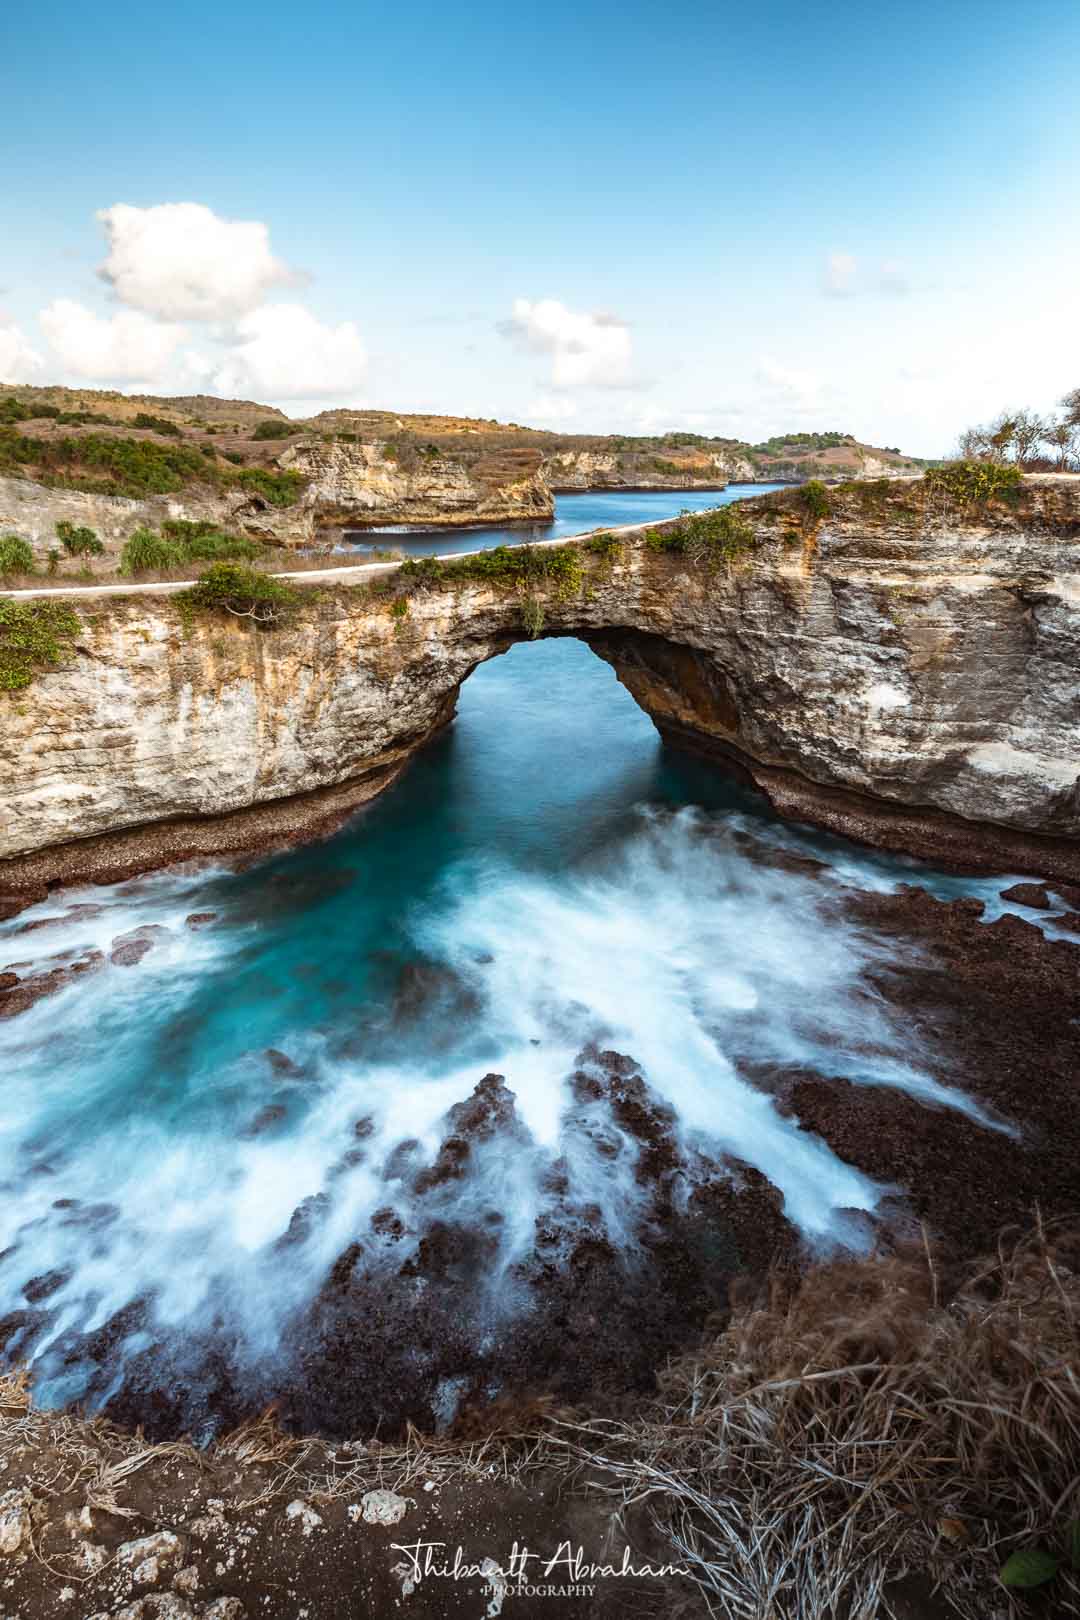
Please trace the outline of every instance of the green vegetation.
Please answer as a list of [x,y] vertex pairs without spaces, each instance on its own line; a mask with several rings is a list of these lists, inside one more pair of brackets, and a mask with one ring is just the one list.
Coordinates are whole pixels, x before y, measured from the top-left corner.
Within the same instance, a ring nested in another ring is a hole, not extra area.
[[693,561],[714,565],[722,561],[731,561],[748,550],[755,542],[755,532],[751,523],[739,514],[734,504],[708,512],[684,515],[672,529],[648,531],[645,543],[654,551],[688,556]]
[[216,562],[201,574],[196,584],[179,595],[181,611],[192,610],[224,611],[237,617],[248,618],[263,626],[280,623],[299,603],[299,595],[291,585],[243,564],[230,562]]
[[282,439],[304,431],[301,425],[284,420],[268,419],[259,422],[250,436],[253,440],[262,441]]
[[527,630],[530,639],[537,639],[542,631],[545,621],[545,610],[542,602],[534,596],[529,596],[523,601],[521,613],[523,627]]
[[1063,1555],[1059,1556],[1040,1546],[1031,1546],[1017,1550],[1007,1559],[1000,1572],[1000,1580],[1004,1586],[1019,1590],[1030,1590],[1043,1586],[1053,1579],[1066,1564],[1075,1574],[1080,1574],[1080,1519],[1075,1519],[1067,1527],[1063,1538],[1064,1546]]
[[65,410],[55,406],[31,404],[11,396],[0,399],[0,424],[12,425],[27,421],[42,420],[53,421],[61,425],[83,425],[89,423],[110,426],[124,426],[123,422],[102,414],[81,410]]
[[522,589],[549,584],[560,597],[568,597],[579,589],[583,580],[582,555],[575,544],[561,546],[541,549],[528,545],[512,548],[501,545],[475,555],[444,562],[434,558],[408,559],[399,570],[395,580],[407,587],[430,587],[436,584],[475,581],[502,587]]
[[14,534],[0,535],[0,576],[16,574],[26,574],[34,572],[34,556],[30,544],[22,538]]
[[13,691],[27,687],[39,669],[58,662],[66,645],[79,630],[79,620],[71,608],[62,603],[36,600],[23,603],[0,597],[0,690]]
[[1007,464],[991,461],[960,461],[928,469],[924,476],[927,489],[931,494],[941,494],[951,503],[962,508],[968,508],[1000,498],[1015,498],[1020,491],[1022,475],[1020,467],[1016,463]]
[[818,433],[790,433],[773,437],[754,446],[755,450],[773,456],[793,452],[818,451],[856,443],[852,434],[835,431]]
[[251,468],[233,474],[210,463],[199,449],[180,444],[163,445],[147,440],[92,434],[48,440],[29,437],[8,426],[0,426],[0,471],[33,478],[52,487],[77,488],[137,498],[175,492],[192,483],[248,487],[276,507],[292,506],[305,486],[306,478],[296,472]]
[[621,549],[621,542],[618,536],[608,531],[603,531],[590,536],[583,541],[583,547],[587,552],[604,560],[611,561],[618,555]]
[[230,561],[254,562],[263,555],[264,548],[246,537],[226,533],[210,522],[195,522],[183,520],[166,520],[160,534],[143,527],[135,530],[122,549],[118,571],[126,575],[174,569],[194,561],[205,562]]
[[86,526],[76,526],[64,519],[56,523],[56,534],[68,554],[72,556],[99,556],[104,554],[105,547],[93,530]]
[[831,512],[831,502],[829,492],[824,483],[818,479],[811,479],[800,489],[799,496],[809,518],[815,524],[819,523]]
[[132,425],[138,429],[150,430],[166,436],[177,437],[182,437],[182,430],[171,420],[145,412],[138,412],[135,417]]
[[664,458],[654,457],[651,462],[652,469],[661,475],[670,476],[686,475],[688,468]]

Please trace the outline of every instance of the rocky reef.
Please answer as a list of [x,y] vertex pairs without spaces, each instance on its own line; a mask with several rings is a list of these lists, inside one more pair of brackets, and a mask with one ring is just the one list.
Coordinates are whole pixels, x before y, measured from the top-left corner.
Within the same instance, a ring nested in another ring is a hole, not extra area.
[[112,875],[211,850],[256,848],[330,824],[389,783],[414,751],[452,718],[460,684],[479,663],[536,634],[579,636],[607,661],[667,738],[743,770],[784,812],[887,847],[970,865],[988,864],[1068,877],[1080,874],[1080,741],[1075,696],[1080,657],[1080,479],[1028,478],[1006,498],[966,504],[931,485],[882,481],[833,491],[823,506],[796,490],[739,504],[738,547],[717,558],[665,545],[671,524],[538,552],[567,554],[558,573],[384,570],[355,583],[301,587],[294,613],[272,629],[230,615],[191,614],[171,595],[100,596],[78,603],[79,630],[59,664],[44,669],[26,690],[2,694],[0,888],[11,892],[77,876]]

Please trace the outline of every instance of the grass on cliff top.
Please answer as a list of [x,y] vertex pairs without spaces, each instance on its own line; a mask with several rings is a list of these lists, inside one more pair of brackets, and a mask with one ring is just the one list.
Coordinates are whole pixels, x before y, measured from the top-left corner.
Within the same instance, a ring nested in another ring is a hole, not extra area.
[[223,490],[243,489],[260,496],[271,505],[285,508],[296,503],[308,480],[298,472],[273,470],[261,467],[224,467],[187,444],[160,444],[150,440],[91,434],[46,440],[21,434],[11,425],[0,425],[0,474],[29,478],[46,485],[135,498],[173,493],[192,485],[206,485]]
[[708,565],[732,561],[752,548],[757,538],[753,524],[731,504],[714,510],[695,514],[684,514],[674,526],[648,531],[645,541],[650,550],[687,557],[691,561]]
[[19,602],[9,598],[0,598],[0,691],[17,691],[29,686],[37,673],[51,665],[57,664],[79,630],[81,621],[66,603],[36,600]]

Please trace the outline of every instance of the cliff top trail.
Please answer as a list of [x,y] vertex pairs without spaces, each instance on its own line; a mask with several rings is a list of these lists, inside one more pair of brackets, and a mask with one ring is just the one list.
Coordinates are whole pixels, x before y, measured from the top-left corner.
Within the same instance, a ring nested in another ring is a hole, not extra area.
[[[0,590],[0,596],[19,598],[92,598],[111,595],[128,596],[135,594],[168,595],[192,588],[198,581],[194,577],[180,580],[133,580],[120,583],[101,582],[87,585],[39,585]],[[347,585],[398,572],[401,567],[401,558],[357,564],[349,563],[289,571],[272,570],[272,576],[283,580],[314,584],[328,580],[338,584]],[[598,531],[621,539],[647,532],[657,526],[653,522],[616,526],[601,531],[591,530],[552,539],[524,540],[508,549],[543,550],[577,544]],[[478,547],[473,550],[434,555],[430,560],[436,563],[457,564],[466,559],[482,556],[488,548]]]

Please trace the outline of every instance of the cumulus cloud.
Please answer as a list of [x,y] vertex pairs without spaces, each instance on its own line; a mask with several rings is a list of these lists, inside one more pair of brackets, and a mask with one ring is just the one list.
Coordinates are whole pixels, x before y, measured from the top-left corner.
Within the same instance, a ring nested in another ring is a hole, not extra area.
[[623,387],[632,385],[631,367],[632,347],[629,329],[625,322],[612,314],[575,311],[556,299],[531,300],[519,298],[514,301],[512,318],[499,324],[498,330],[528,351],[551,355],[551,385],[558,389],[586,386],[601,387]]
[[108,240],[108,255],[98,272],[122,302],[139,311],[169,322],[189,320],[214,321],[241,317],[256,308],[273,286],[297,281],[298,277],[271,252],[267,226],[259,221],[228,221],[200,203],[169,203],[142,208],[119,203],[98,213]]
[[823,290],[828,297],[850,297],[855,291],[855,283],[858,267],[856,259],[846,252],[834,252],[829,255],[824,268],[822,282]]
[[18,326],[11,321],[1,321],[0,326],[0,381],[11,383],[27,382],[43,369],[44,361]]
[[251,396],[276,400],[327,399],[353,394],[366,377],[368,356],[355,323],[346,321],[334,327],[319,322],[305,307],[294,304],[270,304],[251,312],[236,323],[232,347],[212,378],[215,391],[228,396]]
[[136,311],[122,311],[104,318],[74,300],[56,299],[41,312],[39,320],[47,339],[65,371],[80,378],[99,381],[154,381],[163,374],[184,334],[180,327],[155,321]]

